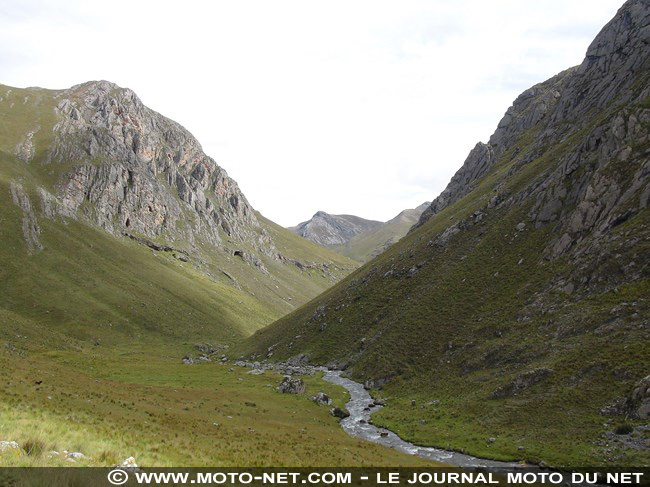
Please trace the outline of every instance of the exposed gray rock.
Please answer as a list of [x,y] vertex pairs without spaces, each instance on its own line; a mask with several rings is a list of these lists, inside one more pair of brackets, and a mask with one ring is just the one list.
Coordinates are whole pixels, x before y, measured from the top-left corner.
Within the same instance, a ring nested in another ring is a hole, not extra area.
[[23,213],[22,226],[23,236],[29,253],[32,254],[43,250],[43,245],[41,244],[39,236],[41,231],[33,208],[29,197],[22,185],[14,181],[10,185],[10,190],[14,204],[21,208]]
[[291,357],[286,361],[286,365],[291,366],[298,367],[307,365],[309,363],[309,359],[307,355],[305,354],[300,354],[295,356]]
[[17,442],[13,441],[0,441],[0,454],[10,450],[15,450],[19,454],[22,450],[20,446]]
[[414,208],[403,210],[393,218],[385,222],[369,220],[350,215],[333,215],[319,211],[309,220],[289,229],[295,233],[322,246],[335,248],[338,252],[356,259],[367,261],[380,254],[393,244],[401,239],[412,225],[416,223],[422,213],[432,203],[426,202]]
[[281,383],[278,387],[278,391],[282,393],[293,394],[303,394],[305,391],[305,385],[303,380],[298,378],[294,378],[290,376],[285,376]]
[[416,266],[412,266],[407,273],[407,278],[414,277],[417,273],[419,270],[420,269]]
[[75,460],[80,460],[86,458],[86,457],[87,456],[80,452],[70,452],[66,453],[66,458]]
[[381,226],[382,222],[372,220],[368,220],[351,215],[332,215],[322,211],[318,211],[310,220],[301,223],[289,229],[297,234],[322,246],[333,246],[345,244],[355,236]]
[[315,310],[310,319],[310,321],[314,322],[323,319],[326,315],[326,307],[323,305],[319,305]]
[[478,142],[469,154],[463,165],[452,178],[450,182],[445,189],[438,197],[434,199],[430,206],[424,211],[415,227],[420,226],[445,208],[454,203],[467,194],[473,189],[473,183],[486,174],[495,162],[494,150],[490,145]]
[[331,402],[331,398],[330,400],[329,396],[322,392],[319,392],[318,394],[312,397],[312,400],[316,403],[320,405],[329,405]]
[[123,468],[130,469],[134,469],[132,470],[138,469],[138,466],[134,457],[130,457],[126,458],[119,466]]
[[223,237],[250,245],[259,252],[272,258],[277,256],[272,240],[258,222],[256,215],[237,185],[215,161],[204,154],[200,145],[192,135],[181,126],[144,106],[134,92],[104,81],[80,84],[62,93],[56,111],[60,119],[54,128],[55,138],[47,159],[50,164],[71,161],[82,161],[57,182],[54,199],[42,192],[43,212],[87,220],[116,235],[128,232],[150,237],[163,237],[169,241],[181,240],[193,243],[205,242],[214,245],[222,245]]
[[364,382],[364,388],[368,390],[373,389],[380,389],[392,379],[389,377],[381,377],[383,378],[369,379]]
[[40,128],[41,127],[37,127],[26,134],[24,138],[16,147],[14,152],[16,156],[21,160],[25,162],[30,162],[34,156],[35,150],[33,142],[33,137]]
[[[581,65],[564,72],[523,92],[507,111],[487,144],[478,143],[447,187],[421,216],[418,226],[470,192],[479,178],[488,173],[497,160],[507,155],[511,161],[518,153],[517,143],[524,133],[534,128],[536,136],[526,155],[510,171],[514,171],[539,156],[550,147],[559,147],[567,136],[566,125],[571,125],[573,134],[594,120],[587,113],[609,106],[626,108],[592,128],[575,150],[561,156],[561,161],[532,185],[514,198],[518,203],[530,198],[534,202],[530,215],[536,227],[560,221],[564,231],[549,249],[549,257],[559,257],[570,249],[581,250],[575,245],[586,232],[600,233],[630,217],[630,207],[646,208],[650,197],[650,159],[638,151],[650,138],[648,127],[650,109],[636,104],[648,99],[650,88],[639,83],[639,78],[650,66],[650,6],[646,0],[630,0],[623,5],[613,20],[606,25],[591,44]],[[608,173],[607,166],[612,160],[632,161],[641,157],[642,162],[629,182],[624,175]],[[485,207],[491,209],[502,203],[502,198],[495,194]]]

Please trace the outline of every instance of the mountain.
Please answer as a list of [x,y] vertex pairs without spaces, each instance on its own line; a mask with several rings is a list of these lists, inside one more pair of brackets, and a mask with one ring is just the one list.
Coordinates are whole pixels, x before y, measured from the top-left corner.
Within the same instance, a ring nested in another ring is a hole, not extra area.
[[381,222],[372,220],[368,220],[352,215],[332,215],[322,211],[317,211],[310,220],[301,223],[294,227],[290,227],[289,230],[306,239],[325,247],[331,248],[345,244],[357,235],[371,230],[380,226]]
[[238,351],[261,359],[271,354],[274,360],[299,355],[313,363],[339,367],[387,400],[387,406],[372,419],[418,444],[450,448],[489,458],[543,462],[559,466],[647,465],[650,461],[647,427],[650,399],[647,386],[650,367],[650,126],[650,1],[628,0],[589,46],[584,62],[524,91],[507,111],[487,143],[478,143],[447,187],[423,213],[416,228],[396,244],[308,304],[253,335]]
[[429,201],[413,209],[408,209],[401,212],[394,218],[386,222],[373,221],[350,215],[331,215],[320,210],[309,220],[288,229],[306,239],[333,250],[343,255],[360,262],[364,262],[377,255],[404,236],[413,225],[417,223],[422,212],[429,206]]
[[[306,393],[299,396],[277,393],[271,384],[283,380],[280,374],[250,375],[245,369],[217,366],[226,351],[241,339],[312,298],[357,267],[357,263],[302,238],[268,220],[252,208],[236,184],[183,127],[147,108],[133,92],[103,81],[86,83],[67,90],[21,89],[0,85],[0,371],[0,466],[113,466],[133,455],[140,466],[242,466],[421,465],[425,462],[349,437],[328,410],[310,400],[318,392],[326,393],[336,407],[343,407],[347,399],[342,390],[313,376],[304,378]],[[85,479],[73,482],[68,468],[58,481],[52,469],[46,482],[52,485],[96,484]],[[22,484],[12,473],[2,476],[11,484]]]
[[0,219],[3,229],[0,233],[0,310],[67,333],[115,342],[124,335],[188,338],[196,336],[228,341],[243,337],[315,296],[356,267],[354,262],[304,240],[269,221],[253,209],[233,179],[203,151],[197,140],[184,127],[146,107],[134,92],[105,81],[83,83],[66,90],[22,89],[0,85]]

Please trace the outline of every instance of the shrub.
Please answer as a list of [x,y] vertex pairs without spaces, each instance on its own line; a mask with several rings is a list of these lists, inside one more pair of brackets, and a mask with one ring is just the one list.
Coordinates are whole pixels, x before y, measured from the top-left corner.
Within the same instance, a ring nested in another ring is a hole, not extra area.
[[29,438],[21,445],[26,454],[33,457],[39,457],[45,452],[46,448],[45,443],[41,440],[37,438]]
[[615,429],[614,432],[619,435],[626,435],[632,433],[633,429],[634,429],[633,426],[628,423],[621,423],[623,424],[619,424]]

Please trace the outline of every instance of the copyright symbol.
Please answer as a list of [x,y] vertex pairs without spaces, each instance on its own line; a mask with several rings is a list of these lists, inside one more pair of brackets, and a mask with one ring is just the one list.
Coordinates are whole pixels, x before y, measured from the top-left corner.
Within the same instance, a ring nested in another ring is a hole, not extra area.
[[120,469],[116,469],[108,473],[108,480],[111,484],[116,485],[122,485],[128,481],[128,475],[125,471]]

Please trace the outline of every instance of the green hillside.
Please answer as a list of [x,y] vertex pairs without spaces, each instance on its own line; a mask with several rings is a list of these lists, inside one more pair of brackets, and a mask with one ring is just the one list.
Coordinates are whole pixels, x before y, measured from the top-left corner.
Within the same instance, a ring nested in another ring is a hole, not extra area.
[[[316,295],[355,267],[353,262],[310,242],[303,241],[264,218],[264,226],[272,232],[281,254],[289,259],[319,264],[309,269],[261,256],[266,274],[232,253],[234,248],[252,252],[246,244],[236,242],[224,235],[225,245],[217,247],[201,242],[198,246],[177,239],[169,244],[164,237],[148,238],[131,232],[135,239],[109,234],[82,218],[46,214],[42,189],[55,194],[63,176],[75,165],[75,161],[50,162],[56,119],[54,107],[62,92],[38,89],[19,89],[0,86],[0,191],[2,231],[0,235],[1,308],[78,335],[119,340],[122,334],[142,337],[149,333],[188,340],[196,336],[229,341],[249,334]],[[33,140],[34,155],[27,164],[15,154],[22,139],[37,127]],[[31,208],[31,216],[12,200],[15,185],[22,187]],[[23,228],[26,223],[38,227],[36,238],[42,250],[32,248]],[[152,249],[151,244],[163,246],[162,250]],[[173,249],[164,250],[164,245],[172,245]]]
[[525,91],[508,111],[488,144],[479,144],[442,195],[423,216],[420,226],[384,253],[300,309],[259,331],[236,351],[262,359],[272,347],[274,360],[304,354],[314,363],[343,368],[353,378],[366,382],[376,395],[386,398],[388,406],[372,419],[416,444],[449,448],[492,459],[525,460],[559,466],[650,465],[647,419],[636,415],[640,399],[631,399],[650,369],[650,306],[650,219],[649,200],[650,120],[650,59],[642,28],[648,21],[647,3],[629,1],[592,44],[583,64]]
[[333,250],[345,256],[360,262],[364,263],[375,257],[406,235],[412,226],[416,224],[426,204],[417,208],[405,210],[395,217],[378,227],[362,233],[354,237],[349,241],[342,245],[332,247]]
[[[355,262],[300,238],[257,214],[258,227],[253,229],[266,246],[261,253],[258,242],[222,232],[219,246],[197,239],[190,241],[171,233],[153,237],[136,231],[114,232],[95,224],[97,207],[87,200],[75,215],[54,211],[66,197],[62,188],[74,168],[89,160],[54,160],[54,148],[76,150],[76,141],[56,139],[61,115],[54,110],[68,92],[0,86],[0,371],[0,441],[17,441],[25,451],[20,457],[10,451],[0,455],[0,465],[70,465],[63,456],[49,456],[49,450],[81,451],[88,457],[75,464],[109,466],[134,455],[140,465],[229,465],[313,465],[316,457],[324,465],[423,464],[416,460],[347,437],[327,408],[317,406],[309,397],[325,390],[341,407],[346,401],[344,391],[314,377],[307,378],[308,394],[292,398],[274,391],[281,375],[253,376],[215,364],[228,347],[319,294],[357,266]],[[196,344],[208,344],[220,352],[206,365],[186,366],[180,358],[201,355]],[[91,164],[121,164],[100,156]],[[191,223],[191,208],[184,208]],[[299,452],[290,445],[303,444]]]

